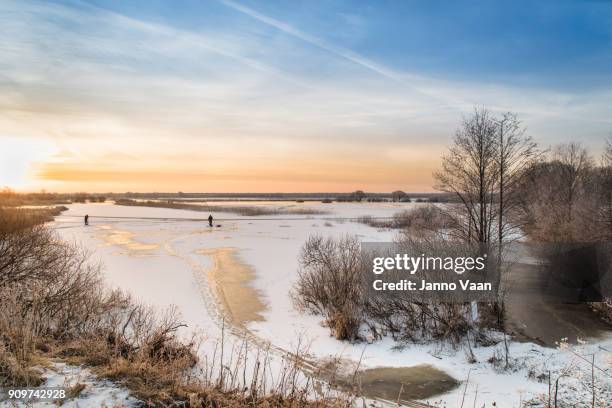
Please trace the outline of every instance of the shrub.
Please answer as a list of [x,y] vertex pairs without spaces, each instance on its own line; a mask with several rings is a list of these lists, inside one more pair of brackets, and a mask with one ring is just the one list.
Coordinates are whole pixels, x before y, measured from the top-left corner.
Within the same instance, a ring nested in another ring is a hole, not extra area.
[[378,219],[369,216],[361,217],[358,221],[376,228],[389,228],[406,230],[414,234],[426,234],[435,232],[448,227],[450,221],[443,212],[439,210],[436,206],[430,205],[426,205],[417,207],[394,214],[392,218]]
[[360,245],[358,238],[346,236],[338,240],[329,238],[325,239],[320,236],[314,236],[309,238],[303,247],[299,258],[300,266],[298,273],[298,280],[294,288],[293,298],[296,305],[303,310],[323,315],[334,336],[339,339],[354,340],[358,338],[359,328],[363,320],[361,303],[362,293]]
[[435,232],[448,227],[450,222],[439,208],[433,205],[424,205],[394,215],[394,222],[395,228],[406,229],[410,229],[414,232]]
[[[359,239],[354,236],[346,236],[339,239],[311,236],[304,245],[299,258],[300,267],[297,280],[292,293],[293,301],[299,309],[324,316],[326,324],[337,339],[355,340],[360,338],[359,333],[360,328],[363,324],[369,328],[375,339],[388,332],[402,340],[420,341],[426,339],[447,339],[454,343],[460,343],[470,331],[480,336],[481,322],[472,322],[471,307],[470,303],[462,303],[449,297],[447,301],[432,303],[417,301],[407,296],[399,296],[372,297],[366,292],[365,272],[360,249]],[[461,250],[454,242],[440,238],[409,238],[406,234],[398,244],[405,248],[410,245],[409,253],[444,253]],[[490,319],[482,319],[482,328],[490,327]],[[483,313],[488,313],[488,308],[482,307]]]

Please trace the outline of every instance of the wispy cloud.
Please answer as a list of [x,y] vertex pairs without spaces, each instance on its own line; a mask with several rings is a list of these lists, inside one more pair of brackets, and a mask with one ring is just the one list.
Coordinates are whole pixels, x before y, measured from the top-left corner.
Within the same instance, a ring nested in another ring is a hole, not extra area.
[[402,81],[401,76],[394,72],[389,68],[375,62],[357,53],[345,48],[336,46],[322,39],[298,29],[289,24],[258,12],[253,9],[230,0],[218,0],[222,3],[261,22],[273,27],[331,53],[361,66],[395,81]]
[[86,2],[79,2],[83,5],[89,8],[98,14],[104,19],[109,18],[115,19],[118,23],[145,33],[162,36],[173,39],[175,44],[196,49],[203,48],[223,56],[234,60],[239,63],[254,69],[265,72],[274,74],[287,80],[296,81],[296,79],[287,75],[280,70],[260,60],[254,59],[244,55],[237,51],[232,51],[234,45],[211,36],[202,35],[161,24],[132,18]]
[[432,91],[420,86],[416,76],[398,72],[382,64],[376,62],[364,56],[349,49],[335,45],[323,39],[298,29],[290,24],[261,13],[249,7],[243,5],[231,0],[218,0],[223,4],[268,25],[330,53],[337,57],[341,58],[398,83],[403,87],[410,89],[421,97],[424,97],[437,105],[436,109],[443,108],[451,108],[458,111],[470,104],[462,97],[453,97]]

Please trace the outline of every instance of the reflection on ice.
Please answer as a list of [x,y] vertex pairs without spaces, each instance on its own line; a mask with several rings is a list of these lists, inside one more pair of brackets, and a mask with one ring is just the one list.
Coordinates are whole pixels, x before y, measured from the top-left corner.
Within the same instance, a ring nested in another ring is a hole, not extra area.
[[116,229],[108,225],[97,225],[96,228],[97,235],[109,246],[115,245],[128,250],[130,255],[146,255],[150,251],[157,249],[160,245],[156,244],[148,244],[136,241],[135,239],[135,234],[129,231]]
[[255,274],[251,267],[240,261],[237,256],[237,250],[233,248],[213,248],[199,250],[195,253],[211,256],[213,264],[208,273],[210,284],[214,290],[220,307],[231,323],[242,326],[251,321],[264,321],[261,313],[267,308],[262,301],[260,292],[249,284],[255,279]]

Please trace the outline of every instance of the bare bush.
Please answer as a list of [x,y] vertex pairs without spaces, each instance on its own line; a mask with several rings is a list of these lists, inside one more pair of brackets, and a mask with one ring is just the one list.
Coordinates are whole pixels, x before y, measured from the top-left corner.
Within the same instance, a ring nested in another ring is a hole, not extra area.
[[395,214],[390,218],[383,219],[366,216],[359,218],[358,221],[367,225],[377,228],[385,228],[400,229],[407,233],[416,234],[425,234],[434,233],[440,230],[451,227],[452,220],[448,218],[446,214],[434,205],[424,205],[402,211]]
[[403,234],[411,234],[420,236],[434,234],[447,229],[453,225],[453,220],[447,216],[447,214],[438,207],[434,205],[424,205],[399,213],[394,216],[394,222],[395,228],[401,229]]
[[360,246],[359,240],[355,237],[346,236],[338,240],[316,236],[309,238],[303,247],[300,256],[300,268],[298,272],[298,280],[294,289],[293,298],[297,306],[304,310],[323,315],[336,338],[354,340],[358,338],[358,331],[363,318],[361,309],[362,285]]
[[[296,305],[303,310],[322,315],[336,338],[354,340],[359,338],[359,329],[363,325],[369,328],[374,338],[378,338],[387,333],[401,340],[419,341],[430,339],[445,339],[457,344],[464,340],[470,332],[477,338],[483,338],[483,328],[490,328],[496,319],[485,319],[484,315],[492,310],[483,305],[478,321],[473,320],[473,305],[450,298],[437,302],[418,301],[406,295],[373,296],[366,291],[366,281],[358,237],[346,236],[340,239],[326,238],[315,236],[309,238],[304,245],[300,257],[300,268],[292,296]],[[399,245],[411,246],[410,253],[447,253],[464,249],[458,244],[438,237],[416,238],[405,235]]]
[[410,301],[406,299],[391,299],[387,300],[375,299],[368,299],[365,310],[368,317],[367,324],[376,338],[388,333],[398,340],[417,342],[434,339],[439,340],[449,340],[456,344],[462,341],[472,326],[469,318],[470,308],[467,304],[441,303],[434,304],[417,301]]
[[[418,298],[408,292],[400,292],[386,293],[382,296],[368,296],[363,304],[368,324],[373,332],[377,334],[388,332],[401,340],[419,341],[426,340],[448,340],[454,344],[460,344],[470,333],[479,338],[483,336],[482,329],[491,328],[492,319],[485,319],[487,302],[477,304],[478,316],[475,320],[473,314],[477,306],[462,299],[462,293],[457,292],[439,293],[436,297]],[[417,236],[410,234],[400,234],[395,244],[398,249],[394,252],[413,254],[434,254],[440,258],[456,258],[468,256],[477,257],[482,249],[480,245],[468,245],[464,243],[447,239],[441,234],[432,234],[424,236]],[[438,281],[445,271],[440,269],[418,270],[418,279]],[[406,278],[401,271],[386,271],[386,280],[394,282]],[[487,269],[495,267],[494,262],[487,262]],[[453,272],[444,280],[450,280],[455,277]]]
[[20,385],[28,385],[34,377],[27,375],[39,349],[49,351],[47,345],[61,339],[76,338],[100,328],[106,311],[124,305],[127,301],[125,296],[104,290],[99,274],[99,267],[87,264],[87,255],[74,246],[63,243],[48,230],[33,223],[41,221],[38,217],[28,218],[23,212],[2,210],[0,214],[2,218],[0,237],[0,340],[4,370],[3,381]]
[[39,224],[43,219],[37,215],[17,210],[0,210],[0,329],[0,343],[5,368],[12,367],[3,380],[20,386],[30,382],[30,377],[18,373],[28,372],[28,367],[33,364],[36,352],[40,350],[49,351],[49,344],[96,334],[109,330],[115,322],[109,319],[109,313],[126,307],[130,302],[127,296],[119,292],[106,290],[101,279],[98,266],[89,263],[88,254],[76,246],[63,242],[52,232]]
[[35,212],[20,210],[9,210],[0,208],[0,286],[12,283],[19,283],[25,280],[48,279],[60,270],[66,270],[70,268],[73,260],[71,256],[75,249],[69,245],[60,241],[53,233],[40,224],[45,221],[47,216],[47,212]]

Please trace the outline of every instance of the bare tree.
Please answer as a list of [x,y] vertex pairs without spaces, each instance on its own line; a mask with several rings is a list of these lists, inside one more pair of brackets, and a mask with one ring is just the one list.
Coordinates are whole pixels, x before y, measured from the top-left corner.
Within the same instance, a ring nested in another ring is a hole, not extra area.
[[392,198],[392,201],[397,202],[398,202],[405,198],[406,197],[406,193],[404,191],[398,190],[397,191],[393,191],[391,194]]
[[487,109],[476,109],[471,116],[464,118],[462,125],[456,132],[454,143],[443,158],[442,169],[434,174],[439,190],[453,194],[461,203],[457,206],[452,206],[454,211],[449,211],[449,216],[454,222],[453,232],[456,238],[471,242],[488,243],[492,237],[493,220],[495,213],[493,202],[498,182],[499,170],[497,160],[497,146],[498,124]]
[[606,139],[606,145],[602,156],[600,177],[601,181],[600,184],[602,205],[598,213],[597,220],[600,225],[602,225],[602,231],[601,238],[605,240],[612,240],[612,135]]
[[[453,194],[458,200],[460,204],[449,206],[448,214],[452,227],[454,238],[473,243],[485,244],[488,248],[495,245],[497,249],[497,275],[496,287],[500,288],[502,265],[503,245],[508,235],[520,228],[519,218],[509,214],[518,213],[519,203],[517,191],[522,177],[538,155],[537,145],[531,138],[525,135],[525,130],[517,116],[512,113],[504,113],[499,120],[485,109],[476,109],[470,117],[465,118],[455,137],[454,144],[443,158],[442,170],[435,174],[438,189]],[[503,315],[503,295],[495,302],[494,309],[500,323]]]
[[[498,195],[498,243],[500,248],[508,234],[514,232],[521,226],[522,222],[516,215],[520,200],[518,194],[521,179],[525,174],[525,170],[530,167],[541,154],[536,144],[531,137],[525,134],[525,129],[516,114],[508,112],[502,115],[498,122],[498,152],[497,156],[499,176]],[[516,216],[510,218],[510,213]]]
[[526,227],[527,232],[536,240],[557,242],[582,241],[592,241],[598,239],[599,226],[596,220],[601,209],[601,196],[600,169],[595,168],[593,161],[584,147],[576,143],[570,143],[555,147],[547,161],[536,164],[527,170],[522,183],[521,192],[525,214],[529,217],[529,223]]
[[607,167],[612,167],[612,136],[609,136],[606,140],[606,144],[602,158],[602,166]]
[[358,190],[353,193],[352,192],[352,197],[356,200],[354,201],[360,202],[366,197],[366,193],[365,192],[361,190]]
[[578,143],[571,143],[557,146],[553,153],[553,160],[559,163],[560,176],[559,180],[558,189],[562,195],[562,203],[565,208],[568,223],[571,225],[574,219],[575,213],[575,204],[578,198],[582,188],[584,188],[586,179],[589,175],[589,171],[593,165],[592,160],[585,148]]

